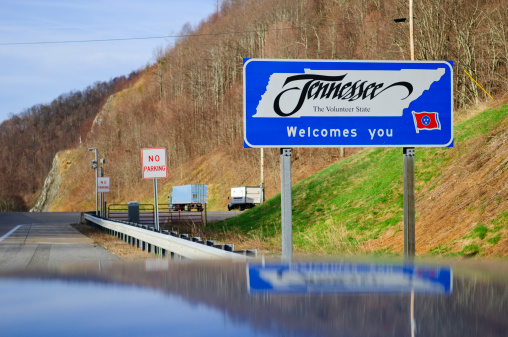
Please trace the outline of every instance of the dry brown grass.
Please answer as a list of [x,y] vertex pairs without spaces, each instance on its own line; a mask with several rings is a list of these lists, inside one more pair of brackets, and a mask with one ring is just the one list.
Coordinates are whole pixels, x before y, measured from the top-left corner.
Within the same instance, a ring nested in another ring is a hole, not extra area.
[[83,234],[93,240],[94,244],[98,244],[106,249],[123,260],[128,260],[126,261],[149,259],[154,257],[154,255],[132,246],[120,239],[102,232],[98,228],[92,227],[86,224],[76,224],[72,226]]

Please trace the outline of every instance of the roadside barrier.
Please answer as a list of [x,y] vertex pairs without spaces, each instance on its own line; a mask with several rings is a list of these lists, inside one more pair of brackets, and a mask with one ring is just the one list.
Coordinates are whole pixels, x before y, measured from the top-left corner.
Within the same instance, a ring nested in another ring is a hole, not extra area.
[[153,225],[136,224],[118,220],[115,221],[102,218],[89,214],[84,214],[84,219],[91,225],[98,226],[102,230],[125,241],[127,243],[148,252],[163,256],[169,256],[173,259],[181,259],[181,258],[194,260],[213,259],[225,259],[243,261],[257,256],[257,250],[250,250],[234,251],[234,244],[216,245],[214,240],[203,240],[199,237],[190,237],[186,234],[180,234],[164,230],[160,233],[155,231]]
[[[203,211],[175,211],[169,208],[169,204],[159,204],[159,223],[164,224],[173,225],[185,223],[189,223],[200,224],[204,223],[204,218]],[[128,204],[113,204],[108,205],[106,218],[114,220],[124,221],[128,221]],[[150,225],[154,223],[155,215],[154,204],[139,204],[139,210],[140,224]]]

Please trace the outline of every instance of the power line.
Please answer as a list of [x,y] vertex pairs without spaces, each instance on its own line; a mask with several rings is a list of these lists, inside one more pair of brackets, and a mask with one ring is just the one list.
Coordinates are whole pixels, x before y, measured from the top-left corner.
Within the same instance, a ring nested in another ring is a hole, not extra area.
[[397,22],[406,18],[391,18],[391,19],[360,21],[355,21],[342,23],[323,25],[313,25],[293,27],[278,28],[236,31],[212,33],[198,34],[167,35],[161,36],[137,37],[101,39],[77,40],[47,41],[31,42],[12,42],[0,43],[0,46],[31,45],[63,44],[82,43],[107,42],[141,40],[161,39],[180,38],[210,36],[230,35],[234,35],[250,33],[255,33],[275,31],[294,30],[312,28],[330,27],[337,26],[354,25],[377,22],[388,22],[392,21]]

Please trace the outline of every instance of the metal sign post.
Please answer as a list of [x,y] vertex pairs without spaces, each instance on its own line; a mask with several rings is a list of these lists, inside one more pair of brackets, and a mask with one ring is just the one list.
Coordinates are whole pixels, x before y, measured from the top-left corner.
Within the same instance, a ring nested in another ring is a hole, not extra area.
[[280,151],[281,177],[281,213],[282,235],[282,260],[286,262],[291,262],[292,258],[292,205],[291,182],[291,149],[281,148]]
[[[97,187],[99,194],[100,194],[100,213],[99,213],[101,217],[104,217],[104,211],[103,207],[104,193],[101,191],[99,191],[100,190],[99,181]],[[103,172],[103,168],[101,167],[99,168],[100,172],[99,175],[102,179],[104,175]]]
[[153,180],[154,186],[154,202],[156,206],[155,208],[154,206],[155,212],[155,217],[154,222],[155,230],[159,232],[160,231],[159,224],[158,205],[158,194],[157,183],[157,179],[154,178]]
[[404,220],[404,256],[409,257],[413,257],[415,254],[415,198],[414,179],[415,175],[414,164],[414,157],[415,153],[414,148],[403,148],[403,198]]

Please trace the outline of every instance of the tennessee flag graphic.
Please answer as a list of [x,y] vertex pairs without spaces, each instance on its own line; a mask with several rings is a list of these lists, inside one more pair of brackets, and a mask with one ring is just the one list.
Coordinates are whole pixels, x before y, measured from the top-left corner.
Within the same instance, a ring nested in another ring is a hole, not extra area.
[[441,125],[439,121],[438,114],[437,112],[419,112],[419,113],[412,111],[416,131],[418,134],[420,130],[441,130]]

